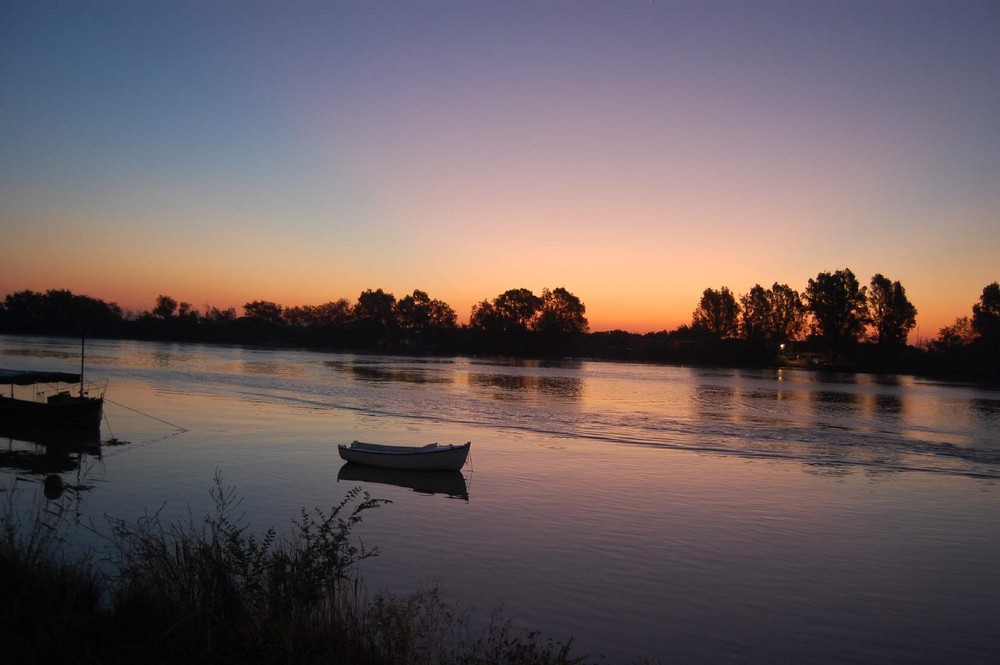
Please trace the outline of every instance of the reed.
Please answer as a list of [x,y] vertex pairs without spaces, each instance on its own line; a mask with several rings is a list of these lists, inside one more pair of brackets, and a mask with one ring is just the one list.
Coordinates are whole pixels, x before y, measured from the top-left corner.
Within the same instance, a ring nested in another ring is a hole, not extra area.
[[22,519],[9,500],[2,516],[0,551],[0,631],[6,662],[25,663],[71,660],[76,663],[240,663],[320,663],[444,665],[556,665],[585,662],[570,657],[570,645],[546,640],[536,633],[517,631],[497,613],[485,629],[471,630],[469,611],[445,600],[437,587],[400,597],[384,592],[368,598],[357,565],[378,552],[358,545],[351,531],[369,511],[385,503],[356,488],[330,510],[302,510],[289,537],[278,537],[274,528],[259,536],[251,533],[238,511],[241,501],[232,489],[224,489],[217,473],[213,494],[216,510],[209,516],[164,523],[156,511],[131,522],[110,518],[106,567],[96,566],[91,555],[70,563],[60,558],[62,516],[42,508],[30,519]]
[[70,658],[88,662],[90,651],[83,642],[100,633],[103,614],[101,603],[104,582],[87,560],[67,562],[61,555],[65,541],[66,523],[58,507],[50,508],[44,505],[31,505],[27,512],[15,510],[12,490],[4,493],[4,503],[0,518],[0,620],[4,658],[13,657],[11,662],[48,662]]
[[240,503],[232,489],[226,490],[217,475],[213,495],[216,511],[199,522],[193,518],[164,524],[156,512],[132,522],[111,519],[111,605],[122,640],[115,646],[117,652],[143,654],[153,650],[164,652],[172,662],[215,662],[234,660],[244,662],[309,661],[315,653],[330,657],[348,650],[351,637],[348,630],[357,600],[350,597],[357,563],[377,553],[354,544],[350,530],[361,521],[363,513],[385,503],[356,488],[329,510],[302,511],[293,536],[278,539],[273,528],[258,539],[236,513]]

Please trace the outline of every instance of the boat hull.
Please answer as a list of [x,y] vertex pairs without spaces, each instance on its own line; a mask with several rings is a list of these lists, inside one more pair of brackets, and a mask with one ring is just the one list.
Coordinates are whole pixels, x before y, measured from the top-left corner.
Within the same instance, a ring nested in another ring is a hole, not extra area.
[[472,443],[457,445],[441,445],[433,444],[421,447],[392,446],[355,442],[350,445],[338,445],[340,457],[346,461],[361,465],[379,468],[418,471],[458,471],[464,466]]
[[40,402],[0,396],[0,424],[5,426],[83,429],[99,428],[103,417],[103,397],[76,397],[68,395],[57,395],[44,402]]

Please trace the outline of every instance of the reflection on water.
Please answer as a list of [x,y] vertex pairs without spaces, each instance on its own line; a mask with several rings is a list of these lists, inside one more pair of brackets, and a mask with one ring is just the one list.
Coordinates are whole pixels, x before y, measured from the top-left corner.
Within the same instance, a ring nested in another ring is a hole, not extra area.
[[469,384],[474,387],[483,388],[488,392],[492,394],[496,388],[502,397],[502,393],[524,393],[528,391],[529,378],[536,378],[520,375],[469,373],[468,378]]
[[584,361],[572,359],[544,359],[493,357],[495,358],[479,358],[474,361],[477,366],[534,370],[541,369],[554,369],[581,370],[585,365]]
[[[33,338],[23,345],[11,344],[4,349],[4,356],[51,359],[74,362],[78,365],[80,357],[80,339],[72,340],[68,338],[52,338],[43,337]],[[10,340],[18,341],[18,338],[6,338]]]
[[175,358],[174,354],[162,351],[155,351],[151,353],[151,364],[155,367],[164,368],[172,366],[175,362]]
[[579,399],[583,391],[583,381],[577,378],[561,377],[541,377],[538,383],[538,388],[539,392],[545,395],[567,399]]
[[992,399],[977,398],[970,401],[973,415],[977,416],[988,422],[992,422],[996,425],[1000,419],[1000,400]]
[[259,374],[270,375],[293,376],[296,374],[291,367],[286,364],[273,361],[253,360],[245,360],[242,364],[242,371],[247,374]]
[[845,405],[852,406],[860,403],[861,398],[860,395],[850,392],[817,391],[810,394],[814,401],[821,404],[830,405]]
[[481,389],[497,399],[502,399],[535,393],[546,396],[569,400],[579,399],[583,391],[583,382],[579,378],[555,376],[543,376],[519,374],[489,373],[473,372],[468,374],[468,382],[470,386]]
[[83,459],[88,455],[100,460],[101,452],[100,429],[90,429],[78,431],[33,427],[15,427],[3,426],[0,430],[0,467],[33,474],[66,473],[79,470]]
[[430,383],[451,383],[454,379],[449,375],[433,369],[415,368],[409,367],[403,368],[395,367],[380,363],[373,363],[357,361],[326,361],[326,366],[341,372],[346,372],[362,380],[374,382],[394,382],[419,384]]
[[892,394],[876,394],[874,397],[874,409],[881,414],[897,416],[902,414],[903,410],[903,401],[898,395]]
[[[411,358],[97,340],[88,346],[88,375],[111,379],[104,432],[135,443],[125,446],[54,447],[28,437],[0,439],[0,471],[20,495],[41,494],[43,474],[69,471],[93,454],[101,463],[88,465],[95,489],[80,507],[83,524],[109,515],[127,518],[163,506],[165,519],[200,517],[214,509],[208,490],[217,469],[238,492],[254,528],[287,525],[302,507],[335,505],[357,484],[392,503],[367,516],[357,534],[382,553],[364,563],[368,589],[407,592],[433,580],[453,599],[488,609],[501,604],[519,622],[615,663],[649,654],[666,662],[924,663],[996,661],[992,629],[1000,610],[1000,523],[995,519],[1000,475],[1000,394],[991,388],[930,382],[908,377],[832,374],[795,370],[708,370],[610,362],[526,362],[471,358]],[[405,444],[417,441],[476,439],[475,500],[470,500],[472,474],[425,475],[341,465],[335,443],[356,439]],[[71,341],[0,337],[0,366],[74,371],[77,349]],[[169,422],[189,430],[179,436]]]
[[737,410],[733,408],[737,400],[737,390],[733,386],[709,384],[700,384],[696,386],[696,398],[700,413],[709,418],[732,417]]
[[406,488],[422,494],[443,494],[450,498],[458,498],[468,501],[469,493],[465,477],[460,471],[411,471],[370,467],[347,462],[339,469],[337,478],[338,482],[359,482],[391,485]]

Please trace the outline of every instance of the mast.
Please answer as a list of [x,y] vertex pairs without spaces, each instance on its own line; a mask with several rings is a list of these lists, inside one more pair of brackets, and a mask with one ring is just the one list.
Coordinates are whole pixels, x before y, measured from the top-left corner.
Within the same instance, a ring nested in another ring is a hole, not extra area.
[[81,334],[81,359],[80,382],[80,397],[82,398],[84,395],[84,368],[85,346],[85,334],[83,331]]

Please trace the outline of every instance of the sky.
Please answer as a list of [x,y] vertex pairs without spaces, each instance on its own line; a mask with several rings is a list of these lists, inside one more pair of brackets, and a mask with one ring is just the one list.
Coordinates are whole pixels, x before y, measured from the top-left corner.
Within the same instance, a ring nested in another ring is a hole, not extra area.
[[150,310],[161,293],[201,309],[268,300],[287,306],[316,305],[381,287],[401,298],[418,288],[450,304],[465,322],[473,304],[514,288],[565,288],[584,301],[592,330],[666,331],[689,322],[703,289],[726,286],[737,295],[778,282],[802,291],[817,274],[849,267],[865,285],[876,272],[901,282],[918,311],[916,336],[928,338],[970,310],[987,284],[1000,279],[1000,5],[996,2],[698,0],[386,2],[1,0],[0,13],[0,296],[20,290],[68,289],[137,311]]

